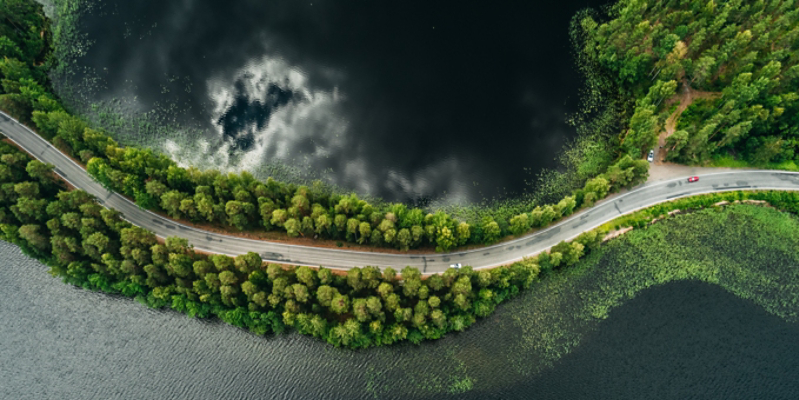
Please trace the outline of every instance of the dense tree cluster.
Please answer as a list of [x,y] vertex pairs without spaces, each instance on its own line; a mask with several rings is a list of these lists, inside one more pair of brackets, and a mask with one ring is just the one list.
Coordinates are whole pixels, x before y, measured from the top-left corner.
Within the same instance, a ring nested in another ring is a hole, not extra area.
[[30,116],[33,110],[51,111],[61,108],[50,91],[46,74],[49,67],[45,62],[49,53],[49,22],[39,10],[41,6],[30,0],[4,0],[0,5],[0,108],[19,116]]
[[445,251],[467,244],[491,244],[511,234],[522,234],[532,228],[544,226],[569,214],[584,204],[589,205],[618,188],[645,180],[646,168],[628,158],[621,160],[602,176],[588,182],[585,188],[555,204],[541,205],[524,214],[506,217],[499,214],[479,221],[460,221],[445,212],[429,213],[400,204],[372,205],[354,195],[332,194],[316,186],[309,187],[283,183],[270,179],[261,182],[248,173],[224,174],[219,171],[180,167],[166,156],[147,149],[120,146],[104,132],[93,129],[83,120],[66,112],[51,92],[45,75],[49,34],[47,22],[30,0],[14,0],[3,4],[1,11],[6,18],[2,25],[4,36],[0,36],[0,76],[2,83],[0,106],[21,120],[33,123],[41,134],[61,150],[86,164],[88,172],[106,187],[129,196],[141,207],[164,212],[173,218],[215,224],[237,230],[279,230],[291,237],[320,238],[401,249],[424,247]]
[[389,204],[378,208],[352,194],[348,195],[332,194],[316,188],[283,183],[270,179],[259,181],[246,171],[239,174],[223,174],[215,170],[202,171],[194,167],[182,168],[165,156],[135,147],[121,147],[106,135],[90,128],[79,119],[60,111],[33,111],[32,118],[40,132],[69,153],[78,155],[87,165],[88,172],[108,188],[130,196],[140,207],[163,211],[173,218],[220,224],[240,231],[256,229],[281,230],[291,237],[323,238],[406,250],[419,247],[433,247],[438,251],[447,251],[462,245],[493,243],[510,234],[522,234],[534,227],[541,227],[572,213],[579,204],[591,205],[611,191],[646,180],[647,162],[624,158],[610,168],[607,173],[588,182],[583,190],[555,204],[539,206],[529,212],[529,225],[488,217],[474,225],[455,219],[445,212],[427,213],[418,208],[409,208],[403,204]]
[[[218,223],[238,230],[259,229],[284,231],[291,237],[317,237],[395,248],[405,250],[422,246],[433,247],[438,251],[446,251],[462,245],[492,243],[510,234],[523,234],[533,227],[541,227],[570,214],[580,205],[591,205],[612,191],[643,181],[648,175],[646,162],[625,157],[602,175],[589,181],[583,189],[555,204],[540,206],[509,221],[487,217],[475,225],[456,220],[445,212],[427,213],[418,208],[409,208],[403,204],[392,204],[377,208],[353,194],[347,195],[331,194],[315,188],[281,183],[271,179],[261,182],[245,171],[239,174],[222,174],[215,170],[201,171],[193,167],[181,168],[165,156],[156,154],[147,149],[119,146],[107,136],[86,126],[81,120],[62,111],[33,111],[32,118],[41,132],[68,153],[76,154],[87,163],[88,172],[107,187],[130,196],[140,207],[165,211],[170,217],[198,222]],[[527,216],[527,223],[517,221]]]
[[153,307],[170,307],[194,317],[216,316],[232,324],[260,334],[281,332],[288,328],[323,339],[337,346],[360,347],[389,344],[405,340],[417,343],[425,339],[435,339],[451,331],[462,331],[481,317],[489,315],[497,305],[530,285],[541,271],[573,264],[589,249],[598,246],[600,237],[595,232],[584,234],[572,243],[561,243],[548,254],[490,270],[474,271],[469,267],[448,270],[443,274],[424,279],[416,268],[406,267],[398,274],[391,267],[381,271],[375,267],[355,268],[340,276],[325,268],[287,268],[274,264],[264,265],[259,255],[253,252],[233,258],[223,255],[206,255],[195,253],[185,240],[173,237],[160,242],[153,233],[122,220],[118,212],[101,206],[88,193],[78,190],[66,191],[52,175],[52,166],[33,160],[8,144],[0,143],[0,238],[18,245],[27,253],[50,265],[52,274],[85,288],[134,297]]
[[659,1],[621,0],[610,8],[606,19],[583,14],[578,20],[581,33],[582,52],[588,62],[615,83],[621,97],[634,100],[629,106],[627,129],[621,137],[621,147],[635,158],[654,146],[668,114],[665,109],[666,100],[678,93],[700,90],[713,94],[693,103],[680,118],[675,132],[667,140],[668,159],[689,163],[700,163],[717,154],[731,154],[755,164],[796,160],[799,133],[799,6],[795,0],[663,0]]

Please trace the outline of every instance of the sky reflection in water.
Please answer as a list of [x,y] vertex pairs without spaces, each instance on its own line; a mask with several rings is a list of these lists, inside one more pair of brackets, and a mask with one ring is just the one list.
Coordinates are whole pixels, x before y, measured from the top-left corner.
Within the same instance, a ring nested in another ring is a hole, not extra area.
[[444,197],[448,202],[477,201],[499,195],[524,192],[538,171],[556,166],[557,153],[574,132],[565,122],[566,113],[576,111],[580,81],[571,54],[567,28],[573,14],[584,7],[602,5],[602,1],[577,1],[552,3],[518,2],[409,1],[388,3],[367,1],[312,1],[223,2],[207,0],[168,2],[148,0],[132,2],[108,1],[84,20],[83,27],[94,43],[80,64],[94,69],[105,83],[93,96],[93,100],[123,98],[134,102],[133,110],[146,111],[173,103],[180,111],[174,116],[181,122],[201,128],[208,154],[181,154],[181,161],[205,166],[214,164],[234,170],[251,169],[276,161],[295,166],[349,189],[402,201]]

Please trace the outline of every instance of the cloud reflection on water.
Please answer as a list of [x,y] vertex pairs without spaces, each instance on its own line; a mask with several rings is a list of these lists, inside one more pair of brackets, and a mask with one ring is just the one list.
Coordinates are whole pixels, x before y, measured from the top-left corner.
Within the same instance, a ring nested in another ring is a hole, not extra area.
[[[566,7],[516,3],[500,7],[454,1],[382,3],[368,1],[303,3],[287,0],[234,4],[204,0],[162,3],[151,0],[128,2],[108,0],[86,18],[84,27],[94,43],[78,67],[93,69],[101,79],[89,101],[125,98],[131,111],[144,112],[159,108],[178,124],[196,129],[156,139],[183,164],[218,167],[229,171],[254,170],[275,163],[288,165],[346,188],[395,200],[446,197],[447,202],[478,201],[508,192],[524,191],[535,172],[556,166],[557,151],[576,132],[565,124],[565,113],[575,111],[574,97],[580,84],[569,53],[567,29],[569,19],[582,4]],[[211,150],[203,155],[196,148]]]

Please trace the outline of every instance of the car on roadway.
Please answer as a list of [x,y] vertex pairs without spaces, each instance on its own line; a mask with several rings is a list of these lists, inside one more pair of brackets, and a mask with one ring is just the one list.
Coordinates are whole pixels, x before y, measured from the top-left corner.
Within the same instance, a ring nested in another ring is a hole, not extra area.
[[699,180],[698,176],[692,176],[694,177],[689,177],[688,180],[689,183],[697,182]]
[[647,161],[651,163],[652,162],[654,161],[654,149],[651,149],[649,153],[648,154]]
[[456,264],[451,264],[450,267],[452,268],[459,269],[463,266],[462,265],[461,263],[454,263]]

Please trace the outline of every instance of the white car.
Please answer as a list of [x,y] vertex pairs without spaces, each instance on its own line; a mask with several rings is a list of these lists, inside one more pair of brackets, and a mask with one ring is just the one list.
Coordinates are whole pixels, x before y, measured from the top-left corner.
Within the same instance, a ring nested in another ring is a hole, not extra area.
[[455,264],[451,264],[450,267],[452,268],[459,269],[463,266],[462,265],[461,263],[457,263]]
[[655,150],[651,149],[648,155],[647,160],[649,162],[653,162],[654,160],[654,151]]

